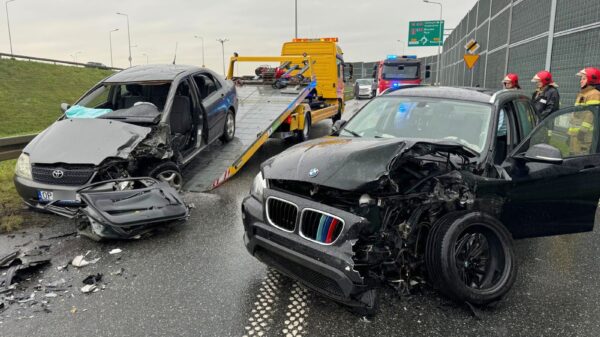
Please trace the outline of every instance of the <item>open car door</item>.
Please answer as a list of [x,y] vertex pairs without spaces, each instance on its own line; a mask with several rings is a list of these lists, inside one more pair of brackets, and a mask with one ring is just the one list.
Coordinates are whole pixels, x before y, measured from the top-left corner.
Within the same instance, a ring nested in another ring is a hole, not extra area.
[[516,147],[512,154],[502,165],[512,178],[502,213],[502,219],[515,238],[533,237],[592,231],[600,194],[600,106],[579,106],[562,109],[552,114],[540,123],[524,141]]

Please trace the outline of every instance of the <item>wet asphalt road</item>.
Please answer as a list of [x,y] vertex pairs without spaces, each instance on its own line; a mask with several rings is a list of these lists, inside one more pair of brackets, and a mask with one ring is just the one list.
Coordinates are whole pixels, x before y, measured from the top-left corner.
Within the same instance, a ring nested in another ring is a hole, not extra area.
[[[96,243],[84,238],[72,237],[43,241],[52,244],[53,265],[24,282],[23,286],[64,278],[74,286],[50,302],[51,313],[37,312],[27,305],[14,305],[0,315],[0,336],[301,336],[600,336],[600,288],[599,275],[600,236],[599,232],[516,242],[516,250],[519,261],[519,275],[515,286],[505,299],[494,306],[480,311],[478,320],[464,307],[455,304],[426,289],[420,294],[402,298],[383,290],[380,313],[369,322],[348,312],[343,308],[300,287],[295,282],[271,272],[247,253],[243,245],[240,206],[241,201],[248,191],[261,162],[288,146],[280,141],[269,141],[237,176],[215,191],[205,194],[187,194],[185,198],[196,206],[189,221],[143,240],[123,242]],[[0,252],[38,237],[71,231],[74,225],[56,216],[46,216],[53,225],[38,229],[29,229],[12,237],[0,236]],[[99,272],[105,274],[106,290],[84,296],[77,289],[86,275]],[[57,271],[55,267],[90,249],[90,257],[101,257],[99,263],[77,270]],[[322,122],[314,130],[315,135],[327,134],[330,122]],[[123,253],[117,256],[107,254],[113,248],[123,248]],[[121,267],[126,270],[122,276],[109,274]],[[358,103],[350,102],[349,111],[356,107]]]

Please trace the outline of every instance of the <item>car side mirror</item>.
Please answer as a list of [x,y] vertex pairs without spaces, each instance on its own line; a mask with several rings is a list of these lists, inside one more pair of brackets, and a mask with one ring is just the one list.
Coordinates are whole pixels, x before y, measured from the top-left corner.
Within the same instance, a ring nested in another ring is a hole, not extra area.
[[347,122],[346,120],[338,120],[332,125],[331,130],[331,135],[337,135],[339,132]]
[[71,106],[67,103],[61,103],[60,107],[63,113],[65,113],[70,107]]
[[527,161],[544,163],[555,164],[562,164],[563,160],[560,150],[553,146],[546,144],[537,144],[530,147],[523,155],[516,158],[521,158]]

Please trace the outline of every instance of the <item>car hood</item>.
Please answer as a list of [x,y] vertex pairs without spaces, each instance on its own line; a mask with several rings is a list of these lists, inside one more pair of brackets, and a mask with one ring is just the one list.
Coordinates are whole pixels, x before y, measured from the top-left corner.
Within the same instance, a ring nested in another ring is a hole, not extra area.
[[98,165],[107,158],[114,157],[126,159],[130,153],[150,132],[151,128],[143,127],[117,121],[101,119],[64,119],[54,123],[36,137],[25,147],[24,152],[30,155],[31,163],[46,164],[62,163],[71,164],[89,164]]
[[421,156],[436,152],[444,152],[457,155],[469,159],[477,156],[478,154],[459,144],[446,141],[407,139],[384,139],[340,137],[327,137],[306,142],[295,146],[268,160],[262,166],[263,174],[266,179],[276,179],[302,181],[343,190],[354,191],[366,190],[375,183],[383,176],[389,174],[389,169],[395,159],[402,156]]

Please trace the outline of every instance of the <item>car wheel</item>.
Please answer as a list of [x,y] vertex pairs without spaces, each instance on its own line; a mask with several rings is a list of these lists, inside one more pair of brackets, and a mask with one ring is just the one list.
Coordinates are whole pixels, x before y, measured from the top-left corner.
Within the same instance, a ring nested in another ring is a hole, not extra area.
[[229,110],[226,116],[224,128],[222,136],[221,135],[220,140],[224,143],[230,142],[234,138],[236,125],[235,124],[235,116],[232,110]]
[[342,104],[343,104],[341,99],[338,99],[338,112],[331,118],[333,122],[334,123],[339,120],[341,119],[342,113]]
[[310,135],[312,127],[312,122],[310,112],[308,112],[308,111],[304,113],[304,125],[302,130],[296,130],[296,137],[295,137],[297,142],[302,142],[310,139]]
[[164,162],[150,168],[145,175],[167,183],[176,190],[179,191],[183,188],[183,178],[179,168],[175,163],[171,162]]
[[477,305],[484,305],[500,299],[510,290],[516,280],[517,270],[517,264],[512,245],[512,236],[500,221],[488,215],[478,212],[453,212],[439,219],[434,225],[428,236],[425,260],[430,281],[441,293],[460,302],[467,302]]

